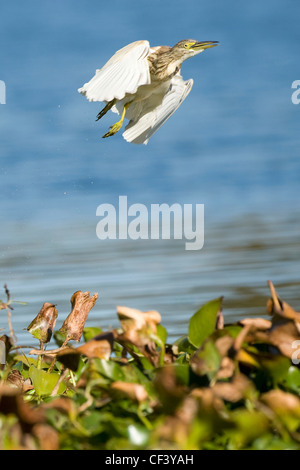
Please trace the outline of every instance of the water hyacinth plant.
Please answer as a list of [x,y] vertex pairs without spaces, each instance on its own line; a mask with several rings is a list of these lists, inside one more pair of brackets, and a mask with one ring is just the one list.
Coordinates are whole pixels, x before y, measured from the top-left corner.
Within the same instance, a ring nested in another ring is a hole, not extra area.
[[[173,449],[177,450],[206,449],[300,449],[300,369],[296,346],[300,344],[300,314],[280,298],[270,281],[271,296],[266,302],[266,310],[261,317],[246,318],[231,324],[224,323],[221,297],[206,303],[191,317],[185,334],[172,343],[168,342],[167,330],[161,323],[163,316],[154,310],[145,312],[122,306],[116,308],[121,327],[103,332],[100,327],[84,326],[89,313],[99,297],[78,291],[71,298],[72,311],[58,331],[54,331],[57,317],[57,307],[46,302],[27,330],[40,342],[39,347],[31,347],[28,354],[5,334],[0,339],[5,345],[2,349],[3,365],[0,377],[0,449],[70,449],[75,450],[98,449]],[[52,333],[57,345],[56,349],[46,349]]]

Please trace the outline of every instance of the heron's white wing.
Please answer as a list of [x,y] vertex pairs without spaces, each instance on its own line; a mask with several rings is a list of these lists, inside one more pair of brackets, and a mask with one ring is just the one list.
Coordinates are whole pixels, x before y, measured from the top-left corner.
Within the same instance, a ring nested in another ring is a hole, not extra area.
[[135,94],[139,86],[150,83],[150,75],[147,57],[151,52],[150,46],[148,41],[143,40],[134,42],[117,51],[101,69],[97,70],[95,75],[89,82],[84,84],[78,91],[85,96],[90,101],[104,101],[108,102],[114,99],[120,100],[124,98],[126,94]]
[[[184,81],[179,73],[171,79],[170,88],[159,105],[154,109],[147,111],[147,102],[145,103],[146,111],[143,111],[138,119],[130,121],[123,134],[124,139],[130,142],[138,144],[147,144],[149,139],[171,116],[179,107],[190,92],[193,85],[193,81],[192,79]],[[147,100],[151,100],[150,96]]]

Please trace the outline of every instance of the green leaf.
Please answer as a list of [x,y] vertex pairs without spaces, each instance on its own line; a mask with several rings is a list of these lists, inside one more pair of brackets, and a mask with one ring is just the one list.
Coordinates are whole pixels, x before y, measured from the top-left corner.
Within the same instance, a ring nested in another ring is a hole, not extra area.
[[179,338],[174,342],[173,346],[177,347],[177,350],[178,354],[182,353],[193,354],[196,349],[190,342],[187,336],[186,335]]
[[288,388],[297,393],[300,394],[300,371],[297,367],[293,366],[290,366],[284,383]]
[[217,315],[221,307],[223,296],[207,303],[194,314],[191,318],[189,323],[189,327],[188,338],[191,344],[198,348],[202,345],[203,341],[214,332],[216,323]]
[[107,378],[113,381],[120,381],[125,380],[125,375],[122,366],[116,362],[110,360],[100,359],[95,359],[94,362],[95,365],[98,373],[99,373],[106,378]]
[[174,363],[173,366],[175,368],[175,372],[177,380],[183,385],[189,386],[190,374],[190,369],[189,364],[182,364]]
[[269,374],[273,381],[275,385],[282,383],[286,378],[288,374],[290,366],[291,366],[291,362],[289,358],[278,355],[275,355],[267,357],[262,356],[260,359],[258,355],[258,360],[262,366],[265,372]]
[[267,417],[263,413],[254,411],[250,412],[245,409],[239,409],[234,411],[232,415],[232,422],[236,424],[237,429],[228,431],[228,434],[232,435],[232,442],[235,448],[241,448],[247,444],[255,439],[260,437],[269,430],[269,422]]
[[[34,388],[37,395],[42,396],[52,395],[51,394],[59,379],[60,374],[56,373],[48,373],[42,369],[38,369],[32,365],[29,370],[29,376],[32,382]],[[61,382],[57,395],[63,393],[66,388],[65,382]]]
[[[22,369],[26,369],[32,365],[37,367],[38,359],[23,355],[19,354],[16,354],[15,359],[16,363],[17,362],[23,363]],[[40,368],[44,369],[49,367],[49,363],[43,362],[40,364]]]
[[96,410],[92,410],[82,417],[82,419],[80,423],[83,427],[86,432],[90,436],[96,435],[102,432],[103,432],[104,428],[103,421],[102,423],[103,417],[103,413],[100,412]]
[[167,339],[168,334],[166,329],[163,325],[159,324],[158,324],[156,328],[157,328],[157,335],[159,339],[160,339],[163,344],[165,344]]
[[201,376],[206,375],[211,379],[215,376],[219,369],[222,359],[219,353],[217,348],[212,340],[208,339],[204,344],[202,348],[196,351],[192,357],[190,362],[192,369],[196,374]]
[[64,342],[66,338],[61,332],[57,330],[57,331],[54,332],[53,337],[55,341],[59,348],[60,347],[61,347]]
[[103,332],[101,328],[97,327],[85,327],[83,330],[83,337],[85,342],[86,342],[97,336]]

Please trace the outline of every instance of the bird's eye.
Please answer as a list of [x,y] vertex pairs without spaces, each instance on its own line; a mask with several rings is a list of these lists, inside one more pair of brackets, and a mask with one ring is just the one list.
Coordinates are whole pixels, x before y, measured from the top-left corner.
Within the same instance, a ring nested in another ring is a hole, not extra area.
[[184,43],[184,48],[188,49],[189,45],[187,42],[185,45]]

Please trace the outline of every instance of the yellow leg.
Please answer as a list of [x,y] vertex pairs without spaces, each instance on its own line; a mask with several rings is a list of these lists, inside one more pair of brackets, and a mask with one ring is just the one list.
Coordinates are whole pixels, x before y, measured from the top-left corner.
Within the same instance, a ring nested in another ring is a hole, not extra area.
[[131,103],[132,102],[129,102],[125,104],[122,112],[121,119],[116,123],[110,127],[110,130],[102,137],[105,138],[114,135],[121,129],[125,116],[127,109]]

